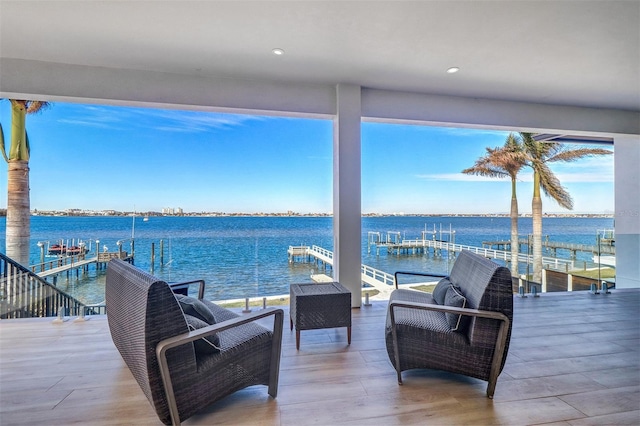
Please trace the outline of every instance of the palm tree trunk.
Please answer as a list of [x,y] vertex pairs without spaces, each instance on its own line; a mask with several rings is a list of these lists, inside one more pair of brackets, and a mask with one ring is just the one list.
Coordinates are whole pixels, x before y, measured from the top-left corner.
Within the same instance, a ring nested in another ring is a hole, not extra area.
[[7,256],[25,266],[29,265],[30,223],[29,171],[28,161],[22,160],[10,160],[8,164],[8,192],[6,226],[6,250]]
[[532,282],[541,283],[542,279],[542,200],[540,194],[540,177],[538,172],[534,170],[534,193],[532,201],[532,216],[533,238],[532,246],[533,250],[533,271]]
[[519,276],[518,267],[518,257],[519,251],[518,236],[518,218],[519,214],[518,209],[518,205],[516,193],[516,183],[515,179],[512,179],[512,192],[510,216],[511,220],[511,268],[512,276]]
[[29,150],[26,135],[26,109],[25,101],[20,101],[12,100],[11,103],[12,108],[11,123],[11,141],[9,153],[9,160],[29,160]]

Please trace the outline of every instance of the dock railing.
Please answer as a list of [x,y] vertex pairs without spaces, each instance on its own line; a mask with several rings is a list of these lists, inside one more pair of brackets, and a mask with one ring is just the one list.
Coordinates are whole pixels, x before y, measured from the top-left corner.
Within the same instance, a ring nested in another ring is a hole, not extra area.
[[15,318],[40,317],[53,317],[59,315],[76,315],[80,316],[106,313],[106,308],[102,305],[88,306],[48,282],[30,270],[1,253],[0,254],[0,318],[4,319]]
[[[502,250],[464,245],[435,240],[421,239],[416,240],[404,240],[399,244],[394,245],[393,249],[398,250],[416,248],[428,248],[445,250],[455,252],[459,252],[463,250],[467,250],[483,256],[487,258],[502,260],[507,262],[511,260],[511,252]],[[575,261],[571,259],[565,259],[550,257],[543,257],[543,265],[548,268],[552,268],[558,270],[568,270],[573,268]],[[518,261],[525,263],[533,263],[533,256],[521,253],[518,256]]]
[[381,291],[386,290],[391,290],[395,288],[395,280],[394,275],[374,268],[364,264],[361,264],[362,281],[377,289]]
[[[362,263],[361,268],[362,281],[367,284],[383,292],[393,289],[395,285],[394,275],[374,268]],[[311,256],[327,264],[332,265],[334,256],[333,252],[319,246],[314,245],[310,247],[299,246],[301,247],[290,247],[290,250],[294,248],[299,249],[306,249],[305,255]]]
[[99,263],[107,263],[112,259],[116,258],[117,259],[126,260],[130,258],[129,254],[125,251],[120,251],[116,252],[99,252],[97,255],[97,259],[95,260]]
[[88,259],[86,253],[81,254],[64,256],[59,256],[54,259],[47,260],[47,261],[32,265],[28,266],[30,270],[35,273],[42,273],[53,269],[68,266],[73,267],[80,262]]
[[312,251],[314,255],[321,260],[325,261],[332,264],[333,260],[333,252],[331,251],[315,245],[314,244],[311,248],[311,253]]
[[[498,259],[509,263],[511,252],[482,247],[477,247],[434,240],[427,240],[417,239],[415,240],[405,240],[397,244],[387,245],[388,250],[398,250],[416,248],[424,249],[429,248],[436,250],[445,250],[455,253],[464,250],[468,250],[487,258]],[[362,263],[361,268],[362,282],[382,292],[386,292],[396,287],[393,274],[378,270]],[[563,259],[551,257],[543,257],[543,280],[542,284],[527,282],[527,288],[535,285],[538,292],[547,292],[545,276],[547,271],[559,271],[571,276],[568,271],[573,269],[575,261],[570,259]],[[290,262],[293,254],[297,256],[321,261],[329,265],[333,265],[333,252],[318,246],[289,246]],[[533,256],[521,253],[518,260],[524,263],[533,261]],[[572,287],[570,279],[564,291],[571,291]],[[522,277],[517,279],[522,282]],[[516,285],[515,291],[519,291]],[[559,287],[554,284],[554,288]]]

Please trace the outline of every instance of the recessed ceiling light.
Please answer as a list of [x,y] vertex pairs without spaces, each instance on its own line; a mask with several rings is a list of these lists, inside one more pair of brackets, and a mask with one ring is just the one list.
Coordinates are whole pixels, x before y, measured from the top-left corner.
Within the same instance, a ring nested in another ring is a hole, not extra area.
[[284,54],[284,50],[280,48],[274,48],[272,51],[273,54],[279,56]]
[[460,70],[459,67],[451,67],[447,69],[446,72],[450,74],[456,73]]

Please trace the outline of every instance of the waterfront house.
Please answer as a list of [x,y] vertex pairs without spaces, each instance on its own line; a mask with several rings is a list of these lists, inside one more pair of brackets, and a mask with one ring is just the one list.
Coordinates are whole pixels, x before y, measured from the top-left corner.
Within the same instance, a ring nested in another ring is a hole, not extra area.
[[[613,143],[615,151],[616,288],[634,293],[640,286],[640,127],[640,3],[632,1],[560,2],[266,2],[115,2],[32,2],[1,0],[0,5],[0,97],[7,98],[188,109],[325,118],[334,120],[334,276],[353,292],[352,306],[360,307],[360,222],[361,218],[360,133],[361,121],[372,121],[520,131]],[[67,392],[62,399],[72,404],[68,416],[54,417],[60,422],[91,422],[92,402],[106,397],[116,423],[126,423],[138,413],[133,405],[121,410],[123,400],[143,400],[135,388],[119,388],[117,382],[130,380],[109,347],[83,349],[82,338],[64,326],[55,339],[42,340],[89,364],[103,360],[116,370],[103,387],[90,387],[91,377],[87,372],[85,386],[72,385],[71,389],[56,390],[54,374],[42,374],[51,380],[52,392]],[[19,393],[10,396],[3,379],[3,406],[34,413],[42,395],[30,392],[32,382],[42,384],[40,369],[13,383]],[[384,408],[392,420],[413,397],[383,396],[380,403],[363,403],[347,389],[337,396],[344,413]],[[36,321],[16,334],[7,331],[15,326],[3,324],[3,347],[24,347],[23,359],[34,359],[41,349],[31,337],[50,324]],[[618,417],[603,420],[614,424],[637,417],[638,374],[637,363],[615,374],[629,378],[627,391],[635,398],[635,409],[617,408]],[[577,419],[570,415],[546,419],[531,418],[514,403],[509,416],[479,417],[490,423],[528,423]],[[543,399],[523,400],[522,404],[542,402],[539,413],[556,406],[567,388],[559,385]],[[346,353],[332,360],[350,370],[361,368],[363,356]],[[496,414],[497,408],[462,394],[457,403]],[[264,417],[277,407],[270,403],[250,411],[255,418],[287,423],[281,417]],[[636,305],[620,305],[627,329],[637,332],[638,321],[625,317]],[[622,395],[590,394],[594,404],[606,405]],[[292,392],[312,400],[315,389],[292,383]],[[243,400],[229,400],[237,419],[244,419]],[[307,358],[293,361],[328,369],[336,366]],[[336,381],[326,387],[348,389],[356,383]],[[50,421],[43,413],[42,418],[25,416],[27,424]],[[579,336],[576,347],[591,348],[587,336]],[[575,300],[565,297],[558,306],[571,310]],[[396,390],[394,382],[378,385]],[[573,382],[578,389],[583,375]],[[473,420],[451,417],[465,423]]]

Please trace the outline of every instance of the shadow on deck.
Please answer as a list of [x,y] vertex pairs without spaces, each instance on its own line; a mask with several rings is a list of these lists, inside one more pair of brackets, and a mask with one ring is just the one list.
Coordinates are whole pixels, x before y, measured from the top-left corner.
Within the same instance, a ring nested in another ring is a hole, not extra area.
[[[404,385],[399,387],[384,346],[385,301],[374,301],[371,306],[353,310],[352,345],[346,343],[346,328],[302,331],[301,351],[295,350],[295,333],[285,329],[278,398],[268,398],[266,387],[256,386],[238,392],[188,420],[183,424],[272,424],[276,425],[329,424],[576,424],[640,424],[640,289],[614,290],[608,296],[581,292],[544,294],[539,298],[514,298],[514,329],[506,366],[498,381],[494,401],[485,397],[486,382],[433,370],[416,370],[403,373]],[[113,345],[105,316],[85,322],[68,321],[62,324],[52,324],[50,319],[0,320],[0,421],[3,425],[34,424],[161,424]]]

